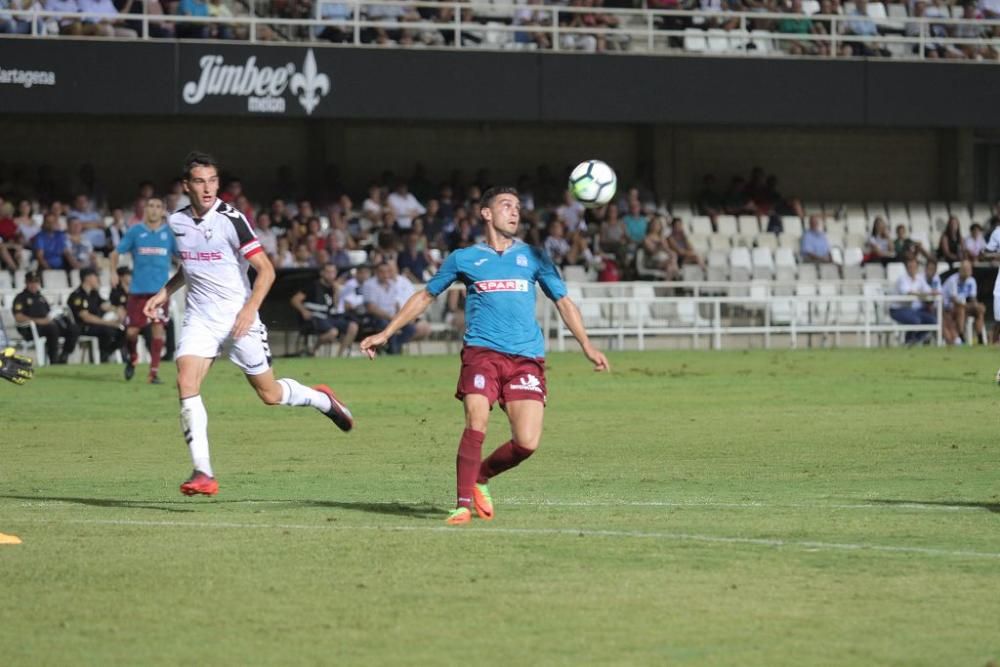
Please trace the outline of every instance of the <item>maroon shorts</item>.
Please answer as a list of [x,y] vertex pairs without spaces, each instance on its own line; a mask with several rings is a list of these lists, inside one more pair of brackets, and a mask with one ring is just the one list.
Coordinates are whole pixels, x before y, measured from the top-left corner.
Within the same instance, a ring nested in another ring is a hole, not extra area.
[[[126,307],[126,326],[142,329],[152,322],[144,313],[143,310],[149,298],[153,296],[152,294],[137,294],[128,296]],[[161,308],[161,316],[155,320],[164,324],[170,320]]]
[[546,382],[544,372],[544,359],[524,357],[502,353],[488,348],[475,346],[465,346],[461,352],[462,365],[455,397],[461,400],[468,394],[486,395],[491,405],[498,400],[502,408],[508,401],[527,400],[546,401]]

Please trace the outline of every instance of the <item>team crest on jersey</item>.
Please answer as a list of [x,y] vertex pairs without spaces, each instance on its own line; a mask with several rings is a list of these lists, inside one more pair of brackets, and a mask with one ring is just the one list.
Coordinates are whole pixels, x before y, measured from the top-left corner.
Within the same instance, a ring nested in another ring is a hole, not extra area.
[[523,255],[516,255],[516,264],[521,267],[528,267],[528,262],[527,257]]
[[203,230],[204,235],[207,241],[211,239],[213,235],[212,231],[209,227],[208,229]]
[[496,279],[494,280],[488,280],[476,281],[474,284],[477,291],[481,293],[492,292],[528,292],[528,281],[523,279]]
[[480,389],[484,389],[485,385],[485,377],[481,374],[475,374],[473,382],[475,388]]

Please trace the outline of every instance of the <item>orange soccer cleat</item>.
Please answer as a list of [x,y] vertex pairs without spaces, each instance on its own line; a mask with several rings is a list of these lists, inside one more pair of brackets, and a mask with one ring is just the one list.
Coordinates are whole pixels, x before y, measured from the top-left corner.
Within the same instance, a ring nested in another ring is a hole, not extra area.
[[200,494],[203,495],[217,495],[219,488],[217,480],[198,470],[194,470],[188,480],[181,484],[180,491],[185,495],[191,496]]
[[350,431],[353,427],[353,419],[352,414],[345,404],[340,402],[330,387],[323,385],[317,385],[312,388],[327,395],[331,402],[332,408],[324,414],[332,420],[338,428],[345,432]]

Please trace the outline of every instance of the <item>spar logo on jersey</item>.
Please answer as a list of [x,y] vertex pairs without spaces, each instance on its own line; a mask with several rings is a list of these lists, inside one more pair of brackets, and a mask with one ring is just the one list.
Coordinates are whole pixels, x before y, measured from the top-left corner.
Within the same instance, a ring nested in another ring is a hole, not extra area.
[[205,261],[210,262],[223,260],[223,253],[219,251],[207,251],[197,252],[183,250],[179,252],[182,259],[188,261]]
[[213,104],[212,98],[220,98],[217,102],[223,102],[227,99],[246,98],[246,111],[253,113],[286,113],[286,93],[291,93],[309,116],[331,90],[331,82],[328,75],[319,71],[313,50],[307,49],[300,71],[293,62],[270,66],[258,64],[257,56],[249,56],[241,63],[227,62],[224,56],[217,53],[203,54],[197,61],[198,74],[183,84],[181,97],[187,105],[217,106],[224,111],[223,105]]
[[494,280],[488,280],[476,281],[474,284],[477,291],[481,293],[494,292],[528,292],[528,281],[523,279],[496,279]]
[[167,249],[162,247],[154,247],[144,246],[138,248],[138,255],[150,255],[163,256],[167,255]]

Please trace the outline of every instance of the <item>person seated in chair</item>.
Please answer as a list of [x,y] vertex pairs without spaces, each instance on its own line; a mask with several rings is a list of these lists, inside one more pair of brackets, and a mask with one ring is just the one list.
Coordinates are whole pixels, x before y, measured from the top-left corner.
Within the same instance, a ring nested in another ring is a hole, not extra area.
[[113,352],[122,348],[124,341],[123,324],[116,311],[99,293],[99,278],[96,270],[88,267],[80,270],[81,285],[69,295],[68,303],[82,335],[98,337],[101,363],[106,362]]

